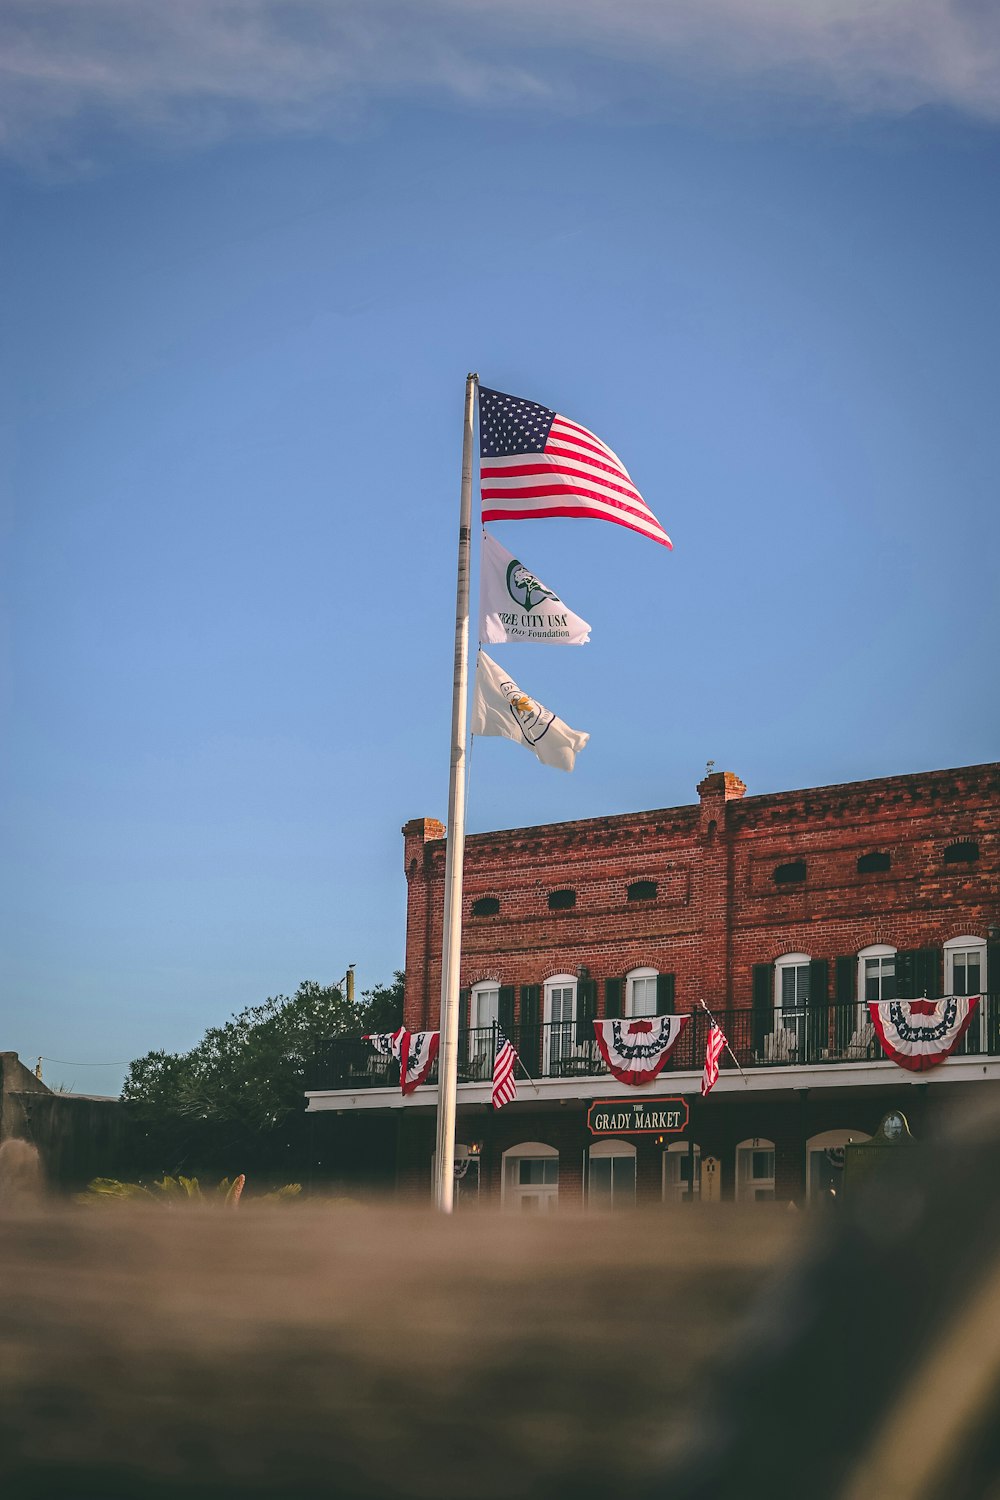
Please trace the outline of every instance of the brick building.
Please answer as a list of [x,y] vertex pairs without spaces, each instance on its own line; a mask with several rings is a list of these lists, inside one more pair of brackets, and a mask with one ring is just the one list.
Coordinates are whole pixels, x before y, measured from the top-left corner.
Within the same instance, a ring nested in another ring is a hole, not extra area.
[[[1000,1075],[1000,767],[995,764],[753,797],[731,771],[706,775],[694,805],[472,836],[466,841],[458,1104],[459,1202],[482,1195],[516,1207],[548,1208],[557,1203],[627,1204],[656,1198],[668,1205],[692,1196],[806,1200],[839,1187],[846,1144],[870,1138],[887,1112],[902,1110],[915,1137],[929,1134],[948,1103],[992,1087]],[[377,1141],[398,1186],[430,1191],[436,1088],[429,1084],[403,1100],[388,1063],[360,1041],[331,1044],[309,1080],[309,1102],[327,1158],[342,1161],[347,1139]],[[405,1025],[412,1031],[438,1026],[446,829],[434,819],[416,819],[403,827],[407,898]],[[950,1059],[925,1073],[908,1073],[884,1056],[871,1026],[866,1000],[983,994],[972,1023]],[[618,1083],[608,1072],[594,1044],[594,1016],[642,1017],[692,1013],[663,1073],[643,1089]],[[494,1022],[510,1034],[534,1082],[520,1078],[517,1102],[495,1113],[489,1104]],[[727,1057],[716,1090],[704,1101],[699,1087],[708,1023],[700,1001],[719,1017],[740,1066]]]

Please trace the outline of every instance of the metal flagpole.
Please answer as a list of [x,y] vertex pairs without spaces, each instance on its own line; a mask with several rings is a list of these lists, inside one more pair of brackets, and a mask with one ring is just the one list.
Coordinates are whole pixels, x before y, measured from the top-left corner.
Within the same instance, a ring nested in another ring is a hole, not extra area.
[[462,900],[465,823],[465,782],[471,535],[474,407],[478,376],[470,372],[466,385],[458,557],[450,773],[445,875],[439,1056],[439,1073],[435,1173],[435,1201],[441,1212],[450,1213],[453,1209],[458,1046],[458,1011],[462,926]]

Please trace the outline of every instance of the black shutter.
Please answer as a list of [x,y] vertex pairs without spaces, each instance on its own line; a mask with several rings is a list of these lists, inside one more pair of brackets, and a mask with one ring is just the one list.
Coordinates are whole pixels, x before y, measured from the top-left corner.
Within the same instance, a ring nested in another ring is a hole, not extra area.
[[469,1029],[471,1022],[470,1006],[471,996],[471,990],[467,988],[459,991],[458,1065],[461,1070],[467,1065],[469,1052]]
[[835,1048],[840,1055],[844,1054],[856,1029],[857,1009],[856,988],[858,959],[853,956],[841,956],[835,960],[835,993],[836,1005]]
[[622,979],[608,978],[605,982],[605,1017],[610,1018],[621,1018],[624,982]]
[[990,1053],[994,1054],[1000,1051],[1000,942],[987,943],[986,957],[987,965],[981,992],[980,1006],[985,1006],[987,1011],[986,1029],[987,1045]]
[[520,1026],[518,1051],[527,1068],[534,1076],[540,1072],[541,1042],[540,1008],[541,996],[541,987],[537,984],[521,986],[520,997]]
[[675,975],[671,973],[659,973],[656,978],[656,999],[658,1015],[675,1014]]
[[922,990],[918,991],[918,969],[920,965],[921,953],[917,950],[897,950],[895,957],[895,998],[911,999],[920,997]]
[[932,999],[940,998],[941,994],[943,959],[942,950],[931,947],[919,951],[917,955],[917,996]]
[[596,1014],[596,998],[597,988],[596,981],[592,979],[579,979],[577,986],[577,1019],[575,1037],[576,1045],[586,1045],[593,1041],[594,1035],[592,1022]]
[[812,959],[809,966],[808,1029],[807,1047],[808,1051],[807,1061],[817,1063],[823,1060],[829,1048],[829,962],[824,959]]
[[511,1035],[514,1024],[515,986],[500,986],[498,1001],[498,1021],[500,1026],[507,1035]]
[[773,1029],[774,1012],[773,999],[774,970],[772,964],[754,964],[752,972],[753,1047],[759,1059],[763,1056],[764,1039]]

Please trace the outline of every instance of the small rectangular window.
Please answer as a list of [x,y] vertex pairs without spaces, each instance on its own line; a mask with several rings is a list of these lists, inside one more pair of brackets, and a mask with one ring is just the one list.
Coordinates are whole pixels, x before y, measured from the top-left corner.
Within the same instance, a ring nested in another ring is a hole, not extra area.
[[891,855],[887,852],[871,852],[861,856],[857,860],[857,873],[870,873],[889,870],[891,866]]
[[572,908],[576,903],[576,891],[572,889],[550,891],[548,898],[548,905],[550,910],[560,910]]
[[801,860],[781,864],[775,868],[773,875],[774,883],[781,884],[803,882],[806,878],[806,862]]

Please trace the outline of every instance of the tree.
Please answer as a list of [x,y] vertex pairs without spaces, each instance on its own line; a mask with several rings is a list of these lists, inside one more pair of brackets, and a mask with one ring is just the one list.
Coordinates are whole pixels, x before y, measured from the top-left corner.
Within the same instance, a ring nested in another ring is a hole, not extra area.
[[209,1028],[202,1040],[186,1055],[154,1051],[131,1063],[121,1096],[149,1120],[172,1114],[186,1119],[225,1122],[253,1131],[270,1130],[303,1107],[303,1074],[317,1043],[325,1038],[366,1029],[367,1013],[387,1014],[401,975],[393,986],[376,988],[363,997],[367,1004],[351,1006],[338,988],[304,980],[293,997],[279,995],[237,1014],[222,1027]]
[[403,971],[396,971],[391,985],[380,985],[362,993],[362,1004],[359,1009],[363,1033],[392,1032],[402,1025],[403,1016],[404,976]]

